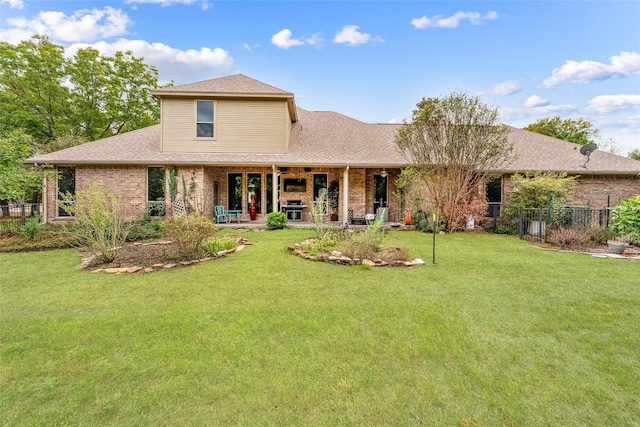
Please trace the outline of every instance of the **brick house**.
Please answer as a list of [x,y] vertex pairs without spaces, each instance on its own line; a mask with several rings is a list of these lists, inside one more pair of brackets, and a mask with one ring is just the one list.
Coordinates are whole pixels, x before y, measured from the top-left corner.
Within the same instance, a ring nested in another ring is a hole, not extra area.
[[[402,221],[404,208],[395,197],[395,180],[407,161],[394,145],[394,135],[400,124],[368,124],[335,112],[309,111],[297,107],[293,94],[240,74],[231,76],[155,90],[152,94],[161,100],[161,124],[29,159],[28,163],[51,164],[59,170],[58,179],[48,181],[44,192],[45,222],[69,220],[68,215],[57,204],[60,192],[79,190],[93,181],[107,184],[110,189],[124,197],[135,216],[162,214],[165,209],[164,200],[171,200],[171,181],[176,194],[209,217],[214,217],[214,205],[237,211],[243,221],[249,220],[249,205],[254,194],[258,220],[263,220],[268,213],[296,203],[303,207],[287,211],[293,221],[304,218],[313,200],[320,196],[326,198],[326,188],[338,186],[338,222],[347,223],[350,215],[362,217],[383,207],[388,221]],[[586,168],[578,145],[512,127],[510,136],[517,158],[503,170],[496,171],[502,178],[494,182],[489,202],[500,203],[509,188],[512,173],[539,170],[565,172],[579,177],[572,204],[597,208],[606,207],[607,199],[613,205],[640,192],[640,162],[604,152],[594,151]]]

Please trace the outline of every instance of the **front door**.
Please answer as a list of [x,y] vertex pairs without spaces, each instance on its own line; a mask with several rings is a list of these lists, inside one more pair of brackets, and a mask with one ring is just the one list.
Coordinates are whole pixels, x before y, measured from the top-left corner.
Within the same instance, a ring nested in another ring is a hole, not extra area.
[[373,213],[377,214],[379,208],[388,206],[387,189],[387,176],[385,176],[378,174],[374,175],[373,202]]

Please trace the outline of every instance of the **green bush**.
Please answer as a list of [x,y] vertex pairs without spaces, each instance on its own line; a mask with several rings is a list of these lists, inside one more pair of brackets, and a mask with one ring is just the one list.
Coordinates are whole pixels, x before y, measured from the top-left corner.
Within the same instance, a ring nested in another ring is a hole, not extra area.
[[591,226],[587,227],[587,229],[590,240],[593,244],[604,244],[614,236],[611,230],[603,227]]
[[237,242],[235,238],[228,236],[224,236],[219,238],[211,238],[203,242],[203,248],[205,253],[210,256],[216,256],[219,252],[228,250],[233,249],[237,246]]
[[568,177],[566,173],[558,173],[538,171],[534,173],[527,173],[526,175],[514,174],[511,178],[514,188],[507,196],[508,203],[507,214],[517,214],[519,207],[528,208],[548,208],[550,200],[553,208],[563,208],[572,195],[576,185],[575,177]]
[[23,235],[29,239],[34,240],[39,235],[42,230],[42,224],[39,218],[31,218],[26,220],[25,224],[21,227],[21,231]]
[[127,208],[122,198],[110,193],[107,187],[98,184],[94,182],[87,187],[76,192],[75,196],[68,193],[64,195],[59,205],[64,207],[69,214],[75,217],[74,226],[70,228],[73,237],[78,244],[82,246],[100,261],[105,262],[113,261],[119,248],[124,245],[131,227],[131,223],[126,222],[126,212]]
[[621,201],[620,204],[612,208],[609,223],[613,234],[620,237],[625,236],[637,242],[640,241],[640,194],[631,198]]
[[160,221],[147,218],[146,219],[131,222],[132,227],[126,240],[133,241],[143,240],[150,239],[156,239],[162,235],[162,229],[160,223]]
[[188,215],[175,216],[162,222],[161,227],[165,235],[177,243],[179,255],[185,259],[193,259],[197,258],[204,253],[203,242],[213,236],[217,230],[214,222],[196,212]]
[[272,212],[267,215],[266,225],[267,229],[271,230],[278,229],[283,229],[286,224],[288,220],[285,214],[281,212]]
[[347,256],[353,259],[372,259],[376,258],[376,254],[380,251],[384,236],[384,232],[382,227],[383,223],[382,218],[378,218],[373,223],[368,225],[364,230],[353,232],[344,240],[339,243],[340,250]]

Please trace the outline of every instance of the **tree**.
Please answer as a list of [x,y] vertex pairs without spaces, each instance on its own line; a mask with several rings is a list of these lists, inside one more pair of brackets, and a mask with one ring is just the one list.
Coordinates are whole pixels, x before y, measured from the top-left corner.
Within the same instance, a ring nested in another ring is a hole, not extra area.
[[38,143],[45,145],[60,138],[71,135],[90,141],[145,127],[159,122],[159,101],[152,96],[150,90],[159,87],[157,69],[144,63],[143,59],[134,57],[131,52],[118,52],[112,56],[101,55],[97,50],[89,47],[78,50],[73,58],[67,59],[62,46],[53,43],[45,36],[35,36],[14,46],[6,42],[0,42],[0,128],[11,129],[22,128]]
[[627,157],[634,160],[639,160],[640,162],[640,149],[634,149],[629,152]]
[[537,133],[560,139],[581,145],[598,142],[601,138],[599,129],[595,128],[592,122],[582,118],[576,119],[567,118],[563,120],[558,116],[551,118],[543,118],[531,124],[524,127],[524,129]]
[[25,158],[31,155],[31,144],[30,137],[20,130],[16,130],[4,135],[0,135],[0,200],[5,200],[23,202],[28,199],[33,199],[36,194],[40,191],[43,177],[46,175],[40,168],[28,165],[23,162]]
[[513,146],[508,139],[508,128],[500,123],[498,109],[483,104],[479,97],[463,92],[455,92],[441,98],[422,99],[413,112],[411,122],[405,122],[396,134],[395,143],[411,164],[423,177],[424,186],[436,211],[446,219],[448,231],[464,228],[469,216],[483,216],[487,206],[486,197],[480,190],[480,185],[489,173],[503,167],[512,157]]

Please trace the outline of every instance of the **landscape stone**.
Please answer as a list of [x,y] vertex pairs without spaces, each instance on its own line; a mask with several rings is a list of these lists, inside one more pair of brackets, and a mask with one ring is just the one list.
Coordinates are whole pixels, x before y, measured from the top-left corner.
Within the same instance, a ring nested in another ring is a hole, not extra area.
[[133,266],[135,267],[131,267],[126,270],[127,273],[135,273],[143,269],[141,268],[143,267]]
[[173,263],[170,263],[162,266],[164,267],[162,268],[169,269],[176,267],[177,264]]

